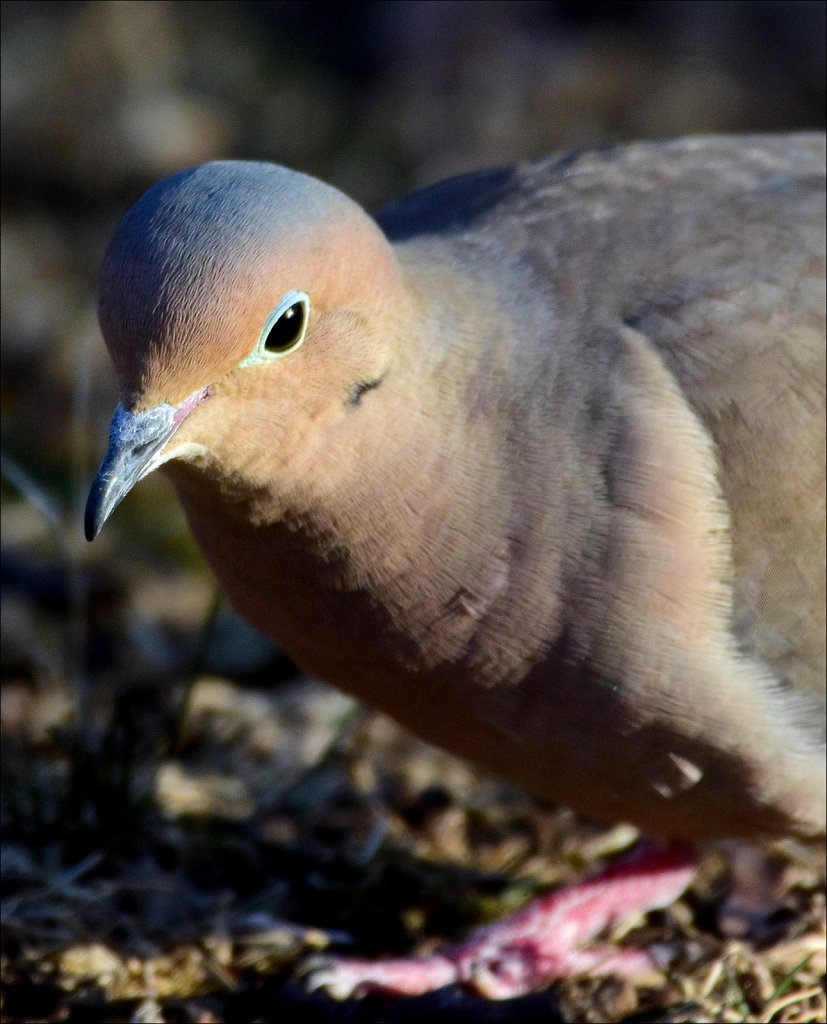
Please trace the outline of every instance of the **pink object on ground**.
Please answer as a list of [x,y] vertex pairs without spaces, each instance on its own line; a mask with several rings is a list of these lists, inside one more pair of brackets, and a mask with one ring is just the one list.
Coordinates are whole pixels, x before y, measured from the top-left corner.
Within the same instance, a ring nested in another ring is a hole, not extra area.
[[467,941],[428,957],[372,961],[344,958],[331,959],[318,963],[308,978],[311,988],[323,988],[338,999],[378,991],[399,995],[420,995],[455,983],[493,999],[510,999],[557,980],[588,971],[635,977],[658,968],[648,953],[636,950],[616,951],[582,946],[619,920],[666,906],[680,895],[693,875],[698,859],[685,845],[673,844],[659,847],[644,843],[628,856],[586,880],[549,893],[516,914],[488,928]]

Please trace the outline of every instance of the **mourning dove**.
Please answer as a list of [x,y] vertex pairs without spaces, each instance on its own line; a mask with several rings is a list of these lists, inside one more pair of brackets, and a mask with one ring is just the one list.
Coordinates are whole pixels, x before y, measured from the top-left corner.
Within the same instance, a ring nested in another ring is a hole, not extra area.
[[[235,608],[307,670],[390,715],[421,736],[548,800],[675,841],[823,834],[825,821],[824,137],[801,134],[772,137],[704,137],[570,154],[452,179],[410,196],[373,219],[336,189],[278,165],[219,161],[177,174],[150,189],[120,221],[102,264],[98,317],[122,387],[106,454],[88,500],[86,530],[90,540],[136,481],[163,464],[208,562]],[[526,965],[560,928],[522,916],[462,948],[408,985],[410,964],[333,966],[324,979],[339,995],[372,987],[408,992],[480,976],[488,950],[492,994],[512,994],[555,975]],[[673,899],[691,875],[691,859],[674,846],[634,858],[585,886],[651,870],[666,887],[639,908]]]

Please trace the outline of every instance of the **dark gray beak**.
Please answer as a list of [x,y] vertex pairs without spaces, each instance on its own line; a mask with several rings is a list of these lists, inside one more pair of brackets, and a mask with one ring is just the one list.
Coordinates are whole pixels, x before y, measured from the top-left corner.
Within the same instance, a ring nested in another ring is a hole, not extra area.
[[110,426],[108,448],[91,488],[86,507],[84,526],[87,540],[93,540],[113,511],[138,481],[156,468],[160,452],[179,426],[175,421],[176,407],[163,403],[141,413],[130,412],[119,404],[116,408]]
[[93,540],[114,510],[138,481],[150,473],[164,461],[162,450],[189,414],[209,396],[210,388],[204,388],[191,395],[178,406],[162,403],[142,412],[131,412],[119,404],[115,410],[110,427],[108,448],[91,488],[86,507],[84,524],[87,541]]

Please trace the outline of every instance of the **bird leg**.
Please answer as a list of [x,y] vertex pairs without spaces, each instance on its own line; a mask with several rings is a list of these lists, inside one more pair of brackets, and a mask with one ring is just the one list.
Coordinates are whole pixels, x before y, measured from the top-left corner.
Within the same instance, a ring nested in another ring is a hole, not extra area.
[[343,999],[376,991],[397,995],[420,995],[454,983],[490,999],[510,999],[567,976],[590,972],[638,977],[659,968],[647,952],[614,949],[582,946],[619,920],[668,905],[680,895],[696,870],[697,858],[686,846],[675,844],[660,847],[642,843],[633,853],[583,881],[558,889],[536,900],[521,911],[485,929],[467,941],[422,958],[402,958],[376,962],[347,958],[330,958],[311,966],[308,983],[312,989],[323,988],[334,998]]

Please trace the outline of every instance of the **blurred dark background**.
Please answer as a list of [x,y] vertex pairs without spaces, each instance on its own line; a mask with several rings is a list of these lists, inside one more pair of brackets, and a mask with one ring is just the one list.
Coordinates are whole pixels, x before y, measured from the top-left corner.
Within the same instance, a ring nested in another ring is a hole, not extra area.
[[[214,616],[213,589],[164,480],[150,477],[129,497],[92,548],[82,540],[82,510],[118,395],[95,317],[95,274],[114,222],[148,185],[181,168],[216,158],[250,158],[280,162],[327,180],[372,210],[414,188],[465,170],[526,159],[560,149],[690,133],[767,131],[824,127],[825,112],[825,5],[819,0],[652,2],[542,2],[538,0],[411,0],[407,2],[211,2],[207,1],[2,2],[2,675],[6,856],[14,887],[55,886],[41,865],[97,856],[93,832],[71,853],[60,843],[78,827],[109,826],[122,789],[104,790],[107,773],[146,767],[145,789],[172,815],[188,808],[240,819],[278,790],[279,774],[313,762],[343,712],[342,699],[316,691],[281,710],[267,703],[274,679],[292,674],[291,666],[223,609]],[[198,679],[190,707],[222,723],[223,739],[203,757],[201,777],[226,780],[216,791],[195,787],[193,763],[164,745],[158,707]],[[109,936],[107,921],[91,922],[73,905],[79,936]],[[153,760],[112,767],[112,750],[123,760],[136,744],[157,750]],[[119,695],[131,695],[129,744],[117,722]],[[419,788],[451,771],[441,763],[421,768]],[[84,732],[86,746],[67,744],[65,729]],[[15,938],[9,963],[27,976]],[[228,736],[243,746],[238,756],[225,754]],[[313,918],[302,904],[293,919]]]

